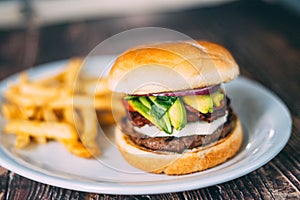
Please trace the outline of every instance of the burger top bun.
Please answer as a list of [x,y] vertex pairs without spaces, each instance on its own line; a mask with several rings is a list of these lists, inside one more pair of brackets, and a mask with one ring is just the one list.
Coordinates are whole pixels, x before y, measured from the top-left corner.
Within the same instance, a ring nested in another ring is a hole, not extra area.
[[109,86],[112,91],[129,94],[144,94],[175,91],[206,87],[230,81],[236,77],[239,73],[239,68],[231,54],[224,47],[210,42],[202,41],[182,41],[178,42],[155,44],[133,48],[128,50],[117,58],[110,72],[109,79]]

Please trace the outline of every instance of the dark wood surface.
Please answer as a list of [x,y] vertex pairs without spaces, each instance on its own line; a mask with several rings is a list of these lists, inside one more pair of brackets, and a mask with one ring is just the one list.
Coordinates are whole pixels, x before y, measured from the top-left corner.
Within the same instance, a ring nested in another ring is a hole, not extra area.
[[[222,44],[231,51],[240,66],[241,74],[262,84],[281,98],[289,108],[293,122],[291,138],[282,151],[272,160],[262,167],[250,173],[235,180],[209,187],[185,192],[150,195],[114,195],[87,193],[55,187],[27,179],[7,169],[0,167],[0,200],[7,199],[11,200],[18,199],[300,199],[300,65],[300,17],[292,13],[283,6],[268,4],[258,1],[240,1],[214,7],[193,9],[185,11],[151,15],[109,18],[98,20],[94,19],[41,27],[38,31],[29,31],[21,28],[16,30],[0,30],[0,80],[11,74],[38,64],[70,57],[84,55],[100,42],[113,35],[131,28],[149,26],[164,27],[179,31],[195,39],[207,40]],[[33,52],[30,58],[25,52]]]

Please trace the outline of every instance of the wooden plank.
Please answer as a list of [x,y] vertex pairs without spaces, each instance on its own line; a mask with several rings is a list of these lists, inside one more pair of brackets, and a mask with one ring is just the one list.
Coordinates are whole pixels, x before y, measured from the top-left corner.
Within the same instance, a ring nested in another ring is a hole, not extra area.
[[0,200],[2,200],[6,199],[7,192],[8,188],[9,171],[6,169],[0,166]]

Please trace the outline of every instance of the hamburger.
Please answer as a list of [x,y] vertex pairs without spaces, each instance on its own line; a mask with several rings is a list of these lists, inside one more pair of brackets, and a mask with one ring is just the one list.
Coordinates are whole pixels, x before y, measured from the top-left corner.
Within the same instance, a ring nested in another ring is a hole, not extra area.
[[223,163],[235,155],[241,146],[243,134],[240,121],[236,113],[231,109],[230,98],[226,94],[221,84],[231,81],[239,75],[239,68],[229,51],[220,45],[204,41],[181,41],[179,42],[170,42],[140,46],[128,50],[118,57],[112,67],[109,76],[109,86],[113,92],[125,94],[121,101],[125,111],[115,132],[115,139],[117,147],[126,161],[133,166],[142,170],[153,173],[164,173],[168,175],[181,175],[201,171]]

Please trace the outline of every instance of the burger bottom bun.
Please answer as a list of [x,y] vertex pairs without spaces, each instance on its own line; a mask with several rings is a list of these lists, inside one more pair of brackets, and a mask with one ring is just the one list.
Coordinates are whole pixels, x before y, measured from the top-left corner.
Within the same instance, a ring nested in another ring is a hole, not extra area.
[[189,150],[182,153],[176,153],[152,151],[148,149],[139,146],[132,142],[128,136],[124,134],[116,127],[115,133],[115,137],[117,146],[123,157],[128,163],[135,167],[147,172],[156,173],[164,173],[168,175],[178,175],[187,174],[204,170],[215,166],[220,164],[224,162],[235,155],[240,148],[242,141],[243,136],[241,123],[237,117],[236,125],[232,132],[226,138],[222,139],[211,145],[204,147],[200,147]]

